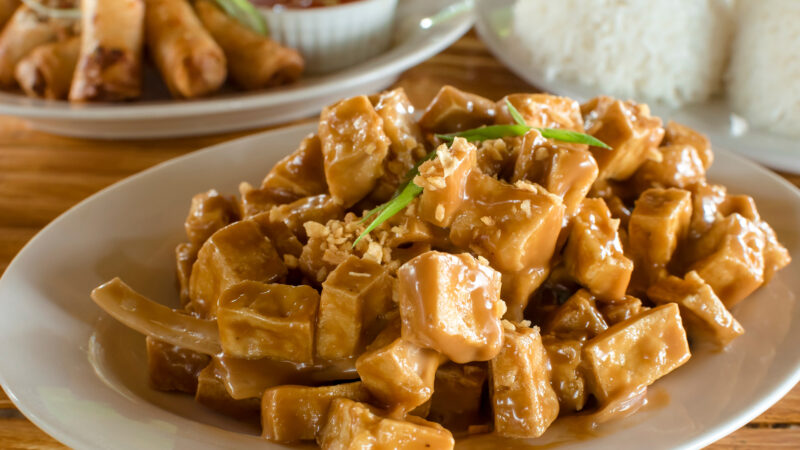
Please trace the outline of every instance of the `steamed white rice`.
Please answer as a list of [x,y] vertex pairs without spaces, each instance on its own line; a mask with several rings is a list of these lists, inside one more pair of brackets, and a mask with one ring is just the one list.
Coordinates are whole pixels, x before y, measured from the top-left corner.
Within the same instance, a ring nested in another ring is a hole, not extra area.
[[750,125],[789,135],[800,136],[800,0],[743,0],[737,4],[738,29],[729,71],[728,95],[733,108],[739,114],[745,117]]
[[[702,102],[720,89],[728,53],[732,20],[731,3],[727,0],[517,0],[514,9],[514,28],[516,37],[528,50],[534,66],[542,69],[541,76],[579,83],[606,94],[645,101],[654,101],[677,106],[690,102]],[[763,2],[752,0],[756,5]]]

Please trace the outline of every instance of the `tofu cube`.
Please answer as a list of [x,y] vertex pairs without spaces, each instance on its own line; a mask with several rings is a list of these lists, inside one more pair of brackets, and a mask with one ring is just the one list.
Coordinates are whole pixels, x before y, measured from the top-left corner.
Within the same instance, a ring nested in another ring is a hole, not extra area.
[[560,337],[572,337],[578,339],[590,339],[606,330],[608,326],[601,313],[597,308],[595,300],[587,290],[581,289],[574,294],[555,311],[547,323],[544,332],[554,334]]
[[488,125],[493,123],[496,115],[496,107],[495,102],[480,96],[462,91],[450,86],[443,86],[427,107],[419,121],[419,125],[427,131],[438,133],[448,133],[476,128],[482,125]]
[[708,283],[727,308],[731,308],[762,285],[764,281],[764,263],[765,236],[759,225],[735,213],[714,223],[711,229],[696,244],[698,248],[711,249],[710,253],[693,264],[689,269],[696,271],[699,276]]
[[586,403],[587,395],[585,378],[581,367],[583,340],[577,339],[563,339],[550,335],[543,335],[542,340],[550,361],[551,371],[551,384],[558,398],[560,411],[565,413],[583,410]]
[[149,383],[152,388],[162,391],[177,391],[192,394],[196,392],[198,383],[197,378],[200,371],[208,365],[211,359],[208,355],[202,354],[163,342],[149,336],[146,339],[146,349],[148,365]]
[[225,382],[219,375],[216,365],[213,362],[205,367],[198,375],[198,384],[195,396],[195,400],[199,403],[223,414],[242,420],[257,422],[260,410],[260,398],[234,399],[225,388]]
[[280,282],[286,277],[287,270],[282,260],[269,239],[263,235],[257,224],[251,221],[241,221],[232,224],[214,233],[200,249],[190,277],[190,295],[191,299],[190,310],[205,318],[212,318],[216,316],[217,302],[221,293],[229,287],[242,281],[252,280],[267,283]]
[[422,348],[401,338],[400,324],[398,320],[386,328],[356,361],[356,368],[364,385],[380,404],[395,413],[403,413],[408,412],[428,401],[434,391],[434,377],[439,364],[440,354],[433,350]]
[[383,122],[366,96],[357,96],[339,102],[324,109],[320,115],[319,134],[324,163],[324,172],[330,193],[336,201],[346,207],[350,207],[369,194],[375,186],[378,179],[383,173],[383,161],[387,154],[390,142],[383,130]]
[[318,292],[309,286],[292,286],[280,284],[267,284],[251,281],[245,281],[232,286],[224,291],[219,298],[217,317],[221,344],[224,352],[230,356],[247,359],[271,358],[302,363],[313,363],[313,349],[316,314],[320,299]]
[[518,438],[529,438],[541,436],[560,413],[558,397],[550,383],[550,363],[540,335],[538,327],[530,328],[505,322],[506,327],[501,351],[490,363],[490,394],[494,419],[494,430],[499,436]]
[[302,139],[299,147],[291,154],[284,158],[275,165],[262,182],[261,189],[268,192],[282,203],[288,203],[304,197],[311,197],[327,193],[328,189],[324,169],[323,157],[320,139],[315,134]]
[[189,286],[191,273],[194,262],[196,261],[199,248],[189,243],[181,243],[175,248],[176,264],[176,270],[181,306],[185,308],[191,300]]
[[662,161],[646,160],[632,177],[632,184],[635,191],[642,192],[652,187],[665,188],[687,188],[692,185],[705,182],[705,169],[703,162],[695,148],[689,145],[671,145],[658,148],[662,156]]
[[238,213],[236,204],[233,198],[221,195],[213,189],[206,192],[195,195],[192,199],[190,209],[184,225],[186,233],[191,243],[199,247],[212,235],[217,231],[238,219]]
[[669,121],[665,128],[664,140],[662,145],[689,145],[694,147],[703,163],[703,166],[707,171],[713,162],[713,154],[710,142],[705,136],[690,128],[673,121]]
[[450,227],[450,239],[457,247],[466,248],[490,261],[492,266],[501,272],[514,272],[533,267],[545,267],[549,265],[562,227],[564,208],[561,198],[548,192],[540,186],[522,182],[512,185],[474,171],[470,176],[467,184],[470,201],[463,206]]
[[269,211],[276,205],[281,203],[281,199],[276,198],[271,191],[255,188],[250,183],[242,182],[238,188],[241,200],[239,206],[240,212],[243,219],[249,218]]
[[[278,253],[286,260],[286,255],[291,255],[298,258],[302,255],[303,246],[296,234],[292,232],[284,221],[280,220],[280,217],[276,217],[269,211],[256,214],[246,219],[255,222],[259,227],[261,231],[270,241],[275,247]],[[288,270],[294,267],[287,267]]]
[[461,365],[449,363],[442,366],[436,371],[433,394],[427,419],[438,423],[451,430],[465,431],[471,426],[483,423],[483,418],[481,414],[481,401],[488,374],[487,368],[483,365],[470,364]]
[[597,97],[581,106],[586,131],[612,148],[590,147],[591,152],[597,162],[599,169],[598,179],[624,180],[632,176],[637,169],[649,158],[660,162],[661,154],[656,150],[664,135],[661,119],[650,115],[648,105],[625,102],[607,97]]
[[406,420],[400,420],[383,417],[380,411],[363,403],[356,402],[345,398],[337,398],[332,402],[328,417],[328,422],[317,436],[317,443],[322,449],[331,450],[361,449],[384,450],[394,450],[453,449],[455,443],[451,433],[439,425],[414,416],[407,416]]
[[550,267],[532,267],[522,271],[516,272],[507,272],[502,274],[501,298],[505,301],[507,308],[504,318],[513,321],[520,321],[524,319],[524,313],[531,297],[536,291],[546,280],[550,273]]
[[524,138],[516,160],[512,181],[523,180],[538,184],[551,193],[561,197],[566,209],[565,213],[566,217],[572,217],[591,188],[598,175],[598,166],[591,154],[585,147],[572,144],[562,144],[546,140],[539,135],[537,131],[530,131]]
[[497,102],[497,113],[496,124],[516,124],[508,109],[507,102],[511,103],[523,117],[529,126],[541,128],[560,128],[583,133],[584,129],[580,106],[577,102],[569,98],[546,94],[523,94],[510,94]]
[[627,295],[621,300],[610,302],[602,302],[598,304],[598,308],[605,319],[608,325],[612,326],[639,314],[649,308],[643,306],[641,300],[633,296]]
[[344,214],[344,210],[341,204],[329,195],[324,194],[315,196],[302,198],[290,203],[273,207],[269,212],[269,220],[273,223],[283,223],[293,235],[297,236],[301,242],[306,242],[308,238],[304,226],[304,224],[310,221],[321,223],[326,223],[327,221],[340,218]]
[[503,333],[500,319],[505,311],[505,304],[499,299],[501,279],[500,274],[487,265],[482,264],[469,254],[453,254],[431,251],[416,257],[398,269],[397,295],[402,323],[402,338],[420,346],[438,351],[457,363],[490,360],[500,351]]
[[628,231],[629,248],[635,264],[635,268],[633,277],[636,289],[643,291],[650,285],[658,280],[672,257],[678,245],[688,234],[692,213],[692,200],[690,191],[678,189],[651,188],[642,193],[637,200],[629,222]]
[[626,390],[649,385],[687,362],[691,355],[677,304],[670,303],[656,307],[630,319],[617,324],[585,343],[582,357],[588,384],[591,391],[601,403]]
[[619,219],[613,219],[611,213],[603,200],[599,198],[588,198],[583,200],[581,208],[572,221],[572,227],[563,254],[564,264],[569,275],[598,298],[605,301],[611,301],[623,299],[634,268],[633,262],[624,255],[619,232]]
[[720,299],[715,295],[711,287],[695,272],[691,271],[682,279],[674,276],[670,276],[662,279],[647,290],[648,298],[656,304],[677,303],[680,309],[681,316],[690,337],[708,340],[721,347],[725,346],[737,337],[744,333],[744,329],[727,309]]
[[386,269],[377,263],[351,256],[338,266],[327,278],[323,284],[317,321],[316,336],[316,352],[318,357],[327,360],[343,359],[357,356],[369,341],[364,342],[367,333],[380,315],[388,311],[393,307],[392,296],[392,281]]
[[462,138],[456,138],[449,149],[444,144],[437,149],[437,157],[422,164],[419,168],[420,175],[414,178],[414,183],[424,189],[419,198],[418,211],[421,218],[439,227],[448,228],[464,203],[469,175],[476,166],[476,147]]
[[360,382],[354,382],[329,386],[315,387],[288,385],[280,386],[266,390],[262,398],[261,409],[262,437],[270,441],[281,443],[292,443],[300,441],[313,440],[328,420],[328,414],[332,401],[337,398],[344,398],[359,402],[368,401],[369,395]]

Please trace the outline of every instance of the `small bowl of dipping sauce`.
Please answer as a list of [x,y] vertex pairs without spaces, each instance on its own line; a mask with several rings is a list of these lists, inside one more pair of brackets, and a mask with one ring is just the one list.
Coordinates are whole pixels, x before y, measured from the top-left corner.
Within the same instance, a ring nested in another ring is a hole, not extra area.
[[398,0],[250,0],[265,17],[272,38],[284,45],[297,50],[303,55],[306,65],[306,72],[312,74],[323,74],[333,72],[362,62],[385,51],[392,44],[394,18]]

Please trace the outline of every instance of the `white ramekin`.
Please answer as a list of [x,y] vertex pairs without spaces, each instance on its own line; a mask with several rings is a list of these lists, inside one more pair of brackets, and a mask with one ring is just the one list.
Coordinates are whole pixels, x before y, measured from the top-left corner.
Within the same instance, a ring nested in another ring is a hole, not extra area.
[[259,7],[266,20],[271,37],[286,46],[296,49],[303,55],[306,65],[306,72],[310,74],[320,74],[329,73],[361,62],[386,50],[392,42],[394,18],[398,0],[362,0],[334,6],[300,9]]

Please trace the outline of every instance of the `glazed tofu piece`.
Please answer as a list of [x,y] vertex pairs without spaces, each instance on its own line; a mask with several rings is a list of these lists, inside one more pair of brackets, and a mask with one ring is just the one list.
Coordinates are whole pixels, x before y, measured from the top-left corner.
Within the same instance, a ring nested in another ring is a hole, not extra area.
[[450,430],[465,430],[474,425],[482,423],[484,419],[481,414],[481,401],[488,374],[487,369],[484,365],[473,364],[463,365],[449,363],[442,366],[436,371],[433,394],[427,419],[438,423]]
[[216,316],[217,302],[221,293],[229,287],[242,281],[250,280],[270,283],[283,281],[287,273],[286,267],[269,239],[263,235],[257,224],[251,221],[241,221],[230,225],[214,233],[200,249],[190,277],[190,294],[191,300],[190,309],[202,317],[211,318]]
[[262,189],[257,189],[247,182],[241,182],[238,187],[240,198],[239,207],[241,218],[246,219],[268,211],[281,202],[272,192]]
[[541,128],[561,128],[583,133],[584,129],[580,106],[577,102],[571,99],[548,94],[522,94],[510,94],[497,102],[497,113],[496,124],[514,124],[515,122],[508,109],[506,101],[510,102],[520,113],[529,126]]
[[193,265],[197,258],[199,248],[190,243],[182,243],[177,246],[175,251],[176,261],[176,272],[179,289],[179,293],[182,307],[185,307],[191,300],[190,296],[189,283]]
[[281,443],[294,443],[300,441],[314,440],[316,436],[327,422],[331,404],[335,398],[344,398],[358,402],[365,402],[369,400],[369,394],[363,387],[361,381],[330,386],[314,387],[291,385],[284,385],[266,390],[262,398],[261,409],[262,437],[270,441]]
[[357,96],[342,101],[324,109],[320,117],[319,132],[324,165],[325,178],[331,195],[340,203],[346,207],[350,207],[369,194],[375,186],[378,179],[383,173],[383,162],[387,154],[390,142],[383,130],[383,122],[366,96]]
[[213,189],[206,192],[195,195],[192,199],[190,209],[184,225],[186,233],[191,243],[199,247],[212,235],[217,231],[238,219],[237,208],[235,201],[231,198],[222,195]]
[[690,223],[690,227],[689,236],[694,239],[699,237],[706,233],[721,216],[719,209],[726,199],[727,191],[725,186],[701,183],[698,183],[688,188],[692,195],[692,217]]
[[660,162],[662,155],[657,149],[664,135],[661,119],[651,116],[648,105],[622,101],[600,96],[591,100],[581,106],[586,132],[607,144],[611,149],[592,147],[590,149],[599,167],[599,180],[609,179],[624,180],[630,177],[648,158]]
[[392,296],[392,281],[386,269],[377,263],[351,256],[337,267],[327,278],[323,284],[316,330],[316,352],[318,357],[327,360],[333,360],[353,357],[358,355],[370,341],[369,333],[380,315],[388,311],[393,307]]
[[197,379],[200,371],[208,365],[211,359],[209,356],[175,346],[148,336],[146,340],[146,349],[148,365],[149,383],[152,388],[162,391],[176,391],[191,394],[196,392],[198,383]]
[[309,286],[292,286],[280,284],[268,284],[252,281],[245,281],[229,287],[219,296],[217,315],[221,345],[225,354],[235,357],[247,359],[271,358],[299,363],[313,363],[313,349],[316,314],[320,299],[318,292]]
[[744,329],[727,309],[720,299],[715,295],[711,287],[695,272],[691,270],[683,279],[673,276],[665,277],[647,290],[648,298],[656,304],[677,303],[680,309],[681,316],[690,337],[710,341],[721,347],[725,346],[737,337],[744,333]]
[[635,203],[628,229],[629,248],[635,264],[634,281],[637,289],[646,290],[649,285],[657,281],[672,258],[679,243],[687,237],[692,214],[692,200],[690,191],[678,189],[651,188],[642,193]]
[[555,310],[544,329],[545,333],[551,333],[557,336],[565,338],[571,337],[579,340],[590,339],[606,330],[608,325],[597,307],[595,300],[587,290],[581,289],[574,294]]
[[564,265],[572,278],[585,287],[596,297],[605,301],[611,301],[623,299],[634,268],[632,262],[624,254],[619,232],[619,219],[613,219],[609,210],[604,201],[598,198],[588,198],[583,200],[581,208],[572,220],[572,227],[563,254]]
[[497,111],[495,102],[480,96],[462,91],[450,86],[443,86],[428,106],[419,120],[419,124],[424,130],[437,133],[449,133],[476,128],[482,125],[488,125],[494,123]]
[[561,230],[564,213],[564,206],[561,198],[548,192],[540,186],[521,181],[512,185],[474,171],[466,184],[470,201],[460,210],[451,226],[450,239],[457,247],[467,249],[489,260],[493,267],[503,272],[515,272],[531,267],[547,267],[552,256]]
[[412,181],[424,189],[419,198],[418,211],[421,218],[439,227],[448,228],[465,201],[468,178],[476,165],[476,147],[462,138],[456,138],[449,149],[444,144],[437,148],[437,158],[422,164],[419,168],[420,174]]
[[635,316],[650,308],[643,306],[641,300],[633,296],[627,295],[621,300],[610,302],[603,302],[597,305],[607,324],[611,326]]
[[550,363],[540,335],[538,327],[531,328],[504,322],[505,327],[502,350],[490,363],[490,395],[494,419],[494,430],[499,436],[519,438],[529,438],[541,436],[559,414],[559,400],[550,382]]
[[506,311],[505,305],[499,297],[501,285],[501,275],[490,267],[466,253],[457,255],[432,251],[416,257],[399,268],[396,292],[402,323],[402,338],[420,346],[438,351],[457,363],[490,360],[500,351],[503,333],[500,319]]
[[658,148],[662,156],[661,162],[647,159],[632,177],[632,184],[637,192],[642,192],[649,188],[687,188],[692,185],[705,182],[705,169],[703,162],[695,148],[689,145],[671,145]]
[[325,175],[322,150],[319,136],[311,135],[301,141],[299,148],[276,164],[263,180],[261,189],[269,192],[282,203],[288,203],[303,197],[310,197],[327,193],[328,189]]
[[550,273],[550,266],[546,267],[531,267],[518,272],[507,272],[502,274],[501,298],[505,301],[507,308],[504,318],[513,321],[520,321],[524,319],[524,313],[531,297],[536,291],[546,280]]
[[689,145],[695,148],[705,170],[709,169],[713,162],[713,154],[710,142],[705,136],[690,128],[673,121],[669,121],[665,128],[664,140],[662,145]]
[[344,209],[338,201],[329,195],[323,194],[315,196],[302,198],[290,203],[273,207],[269,212],[269,221],[275,223],[283,223],[301,242],[305,242],[307,239],[304,223],[311,221],[321,223],[325,223],[329,220],[337,219],[344,214]]
[[[279,215],[272,214],[271,211],[265,211],[245,219],[255,222],[259,227],[261,231],[270,241],[275,247],[279,255],[283,257],[288,269],[293,269],[286,263],[288,254],[298,259],[302,252],[303,246],[298,237],[289,227],[285,221],[280,219],[284,218]],[[305,228],[303,235],[305,237]]]
[[551,384],[558,398],[559,404],[559,410],[563,413],[578,411],[582,410],[587,401],[587,395],[584,376],[581,369],[583,341],[578,339],[563,339],[550,335],[543,335],[542,340],[550,361],[551,371]]
[[214,363],[210,363],[203,370],[199,372],[197,380],[197,387],[195,398],[197,402],[223,414],[231,416],[241,420],[256,421],[258,420],[260,408],[260,398],[234,399],[226,389],[225,382],[220,376]]
[[322,449],[331,450],[363,449],[380,450],[403,450],[454,449],[454,440],[450,432],[438,424],[413,416],[407,416],[405,420],[399,420],[384,417],[380,411],[365,404],[344,398],[333,399],[328,416],[328,421],[317,437],[317,443]]
[[561,197],[566,209],[565,214],[568,218],[572,217],[589,191],[598,175],[598,169],[597,164],[591,154],[584,148],[578,148],[571,144],[557,144],[551,141],[539,142],[542,138],[537,131],[533,130],[525,136],[516,161],[512,181],[524,180],[533,183],[539,184],[551,193]]
[[628,390],[650,385],[658,379],[679,367],[689,360],[691,355],[677,304],[671,303],[657,307],[617,324],[590,340],[584,345],[582,357],[589,389],[601,403]]
[[765,238],[764,234],[757,224],[736,213],[717,221],[708,232],[694,244],[701,254],[708,254],[689,267],[711,286],[727,308],[731,308],[762,285],[764,281],[764,260]]
[[439,364],[440,356],[438,352],[420,347],[401,338],[400,324],[398,320],[382,331],[375,340],[356,361],[356,368],[364,386],[380,404],[395,414],[403,415],[428,401],[434,391],[434,377]]

